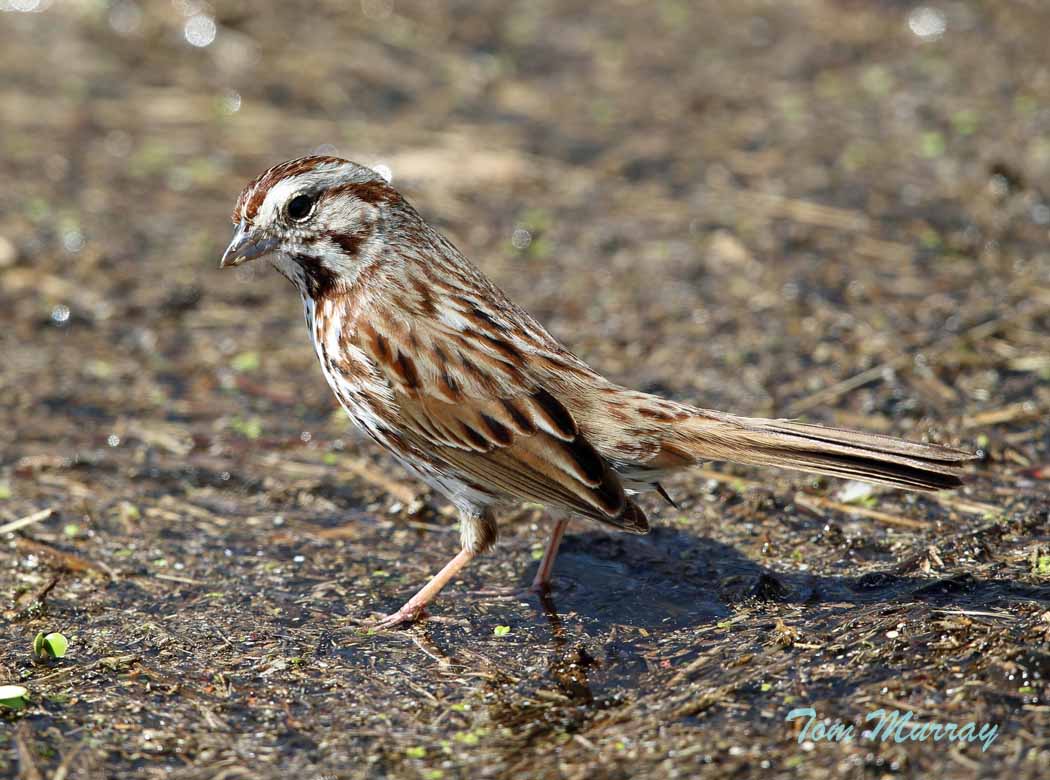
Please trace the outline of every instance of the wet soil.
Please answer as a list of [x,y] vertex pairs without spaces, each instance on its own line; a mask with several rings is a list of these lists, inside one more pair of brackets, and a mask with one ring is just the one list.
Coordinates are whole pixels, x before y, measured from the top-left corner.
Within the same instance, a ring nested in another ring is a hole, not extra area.
[[[1034,1],[912,3],[904,0],[569,2],[313,2],[43,3],[0,1],[0,524],[31,518],[0,538],[0,684],[21,683],[33,697],[25,710],[0,712],[0,776],[28,778],[728,777],[1045,777],[1050,761],[1050,68],[1046,45],[1050,6]],[[570,527],[549,599],[526,593],[549,522],[535,506],[508,512],[499,549],[470,568],[417,628],[375,635],[362,626],[373,613],[392,610],[457,550],[453,515],[352,428],[336,408],[308,345],[295,292],[265,266],[218,272],[235,195],[249,178],[274,162],[320,149],[390,169],[395,184],[491,276],[584,358],[620,382],[717,409],[787,416],[941,441],[981,451],[968,486],[954,494],[918,496],[716,464],[666,483],[680,509],[646,499],[655,530],[646,537],[619,536],[582,521]],[[865,714],[883,707],[927,721],[998,723],[993,744],[799,740],[798,706],[863,729]],[[35,662],[31,639],[43,629],[71,639],[66,659]]]

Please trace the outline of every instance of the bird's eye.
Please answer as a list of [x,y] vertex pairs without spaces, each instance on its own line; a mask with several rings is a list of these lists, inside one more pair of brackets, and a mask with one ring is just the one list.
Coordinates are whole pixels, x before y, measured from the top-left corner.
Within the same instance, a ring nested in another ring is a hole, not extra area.
[[295,221],[301,221],[307,218],[313,210],[314,200],[310,195],[300,194],[291,199],[286,207],[286,211],[289,217]]

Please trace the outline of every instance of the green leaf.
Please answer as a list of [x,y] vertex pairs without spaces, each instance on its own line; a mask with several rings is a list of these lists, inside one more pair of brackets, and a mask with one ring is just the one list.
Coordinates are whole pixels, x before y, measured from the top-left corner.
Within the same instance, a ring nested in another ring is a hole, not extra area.
[[229,427],[246,438],[253,439],[259,438],[262,433],[262,423],[260,419],[256,418],[244,419],[238,418],[234,418],[229,422]]
[[512,629],[508,626],[504,625],[499,625],[494,628],[494,635],[498,637],[502,637],[508,635]]
[[5,482],[0,482],[0,500],[11,499],[12,493],[9,483]]
[[941,157],[945,152],[945,141],[943,136],[937,131],[928,131],[921,134],[920,145],[920,150],[923,157],[930,159]]
[[406,748],[405,752],[406,756],[413,759],[422,759],[426,757],[426,749],[421,746],[414,746]]
[[1037,573],[1044,576],[1050,576],[1050,555],[1042,555],[1037,558],[1036,571]]
[[234,370],[244,373],[257,370],[260,366],[260,356],[258,352],[251,351],[241,353],[237,355],[232,359],[231,364]]
[[32,647],[34,655],[40,658],[63,658],[66,654],[69,643],[67,639],[63,634],[55,632],[45,635],[40,631],[36,636],[33,641]]
[[17,710],[21,709],[28,703],[29,697],[29,693],[27,689],[21,686],[13,685],[0,686],[0,707],[6,707],[10,709]]

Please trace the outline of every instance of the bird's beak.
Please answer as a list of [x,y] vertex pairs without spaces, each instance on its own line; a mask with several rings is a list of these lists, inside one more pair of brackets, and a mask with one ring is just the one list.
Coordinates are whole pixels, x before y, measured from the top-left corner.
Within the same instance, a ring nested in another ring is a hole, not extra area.
[[237,227],[230,243],[223,254],[220,264],[220,268],[224,268],[236,266],[269,253],[274,248],[276,243],[274,239],[253,236],[251,228],[243,219]]

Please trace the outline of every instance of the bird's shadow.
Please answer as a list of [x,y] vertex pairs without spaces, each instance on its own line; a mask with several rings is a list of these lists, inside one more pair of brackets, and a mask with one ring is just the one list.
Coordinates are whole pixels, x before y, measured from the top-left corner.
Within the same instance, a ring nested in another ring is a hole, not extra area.
[[[809,608],[810,620],[802,619],[804,633],[826,630],[877,604],[928,613],[933,609],[1008,611],[1011,603],[1036,601],[1050,607],[1050,586],[1033,586],[1008,580],[983,580],[964,572],[928,576],[898,573],[909,567],[898,562],[859,576],[816,575],[802,571],[785,571],[756,563],[730,545],[671,527],[658,527],[645,537],[595,531],[566,536],[558,558],[552,591],[537,599],[537,622],[548,625],[551,651],[546,679],[553,680],[574,703],[585,704],[607,698],[612,693],[637,686],[649,668],[642,649],[621,637],[646,635],[660,631],[710,627],[726,619],[742,606],[773,602]],[[895,674],[891,666],[876,663],[841,684],[840,693],[848,687],[885,679]],[[582,643],[576,625],[598,643]],[[522,575],[522,585],[534,575],[534,566]]]
[[[546,606],[562,615],[575,614],[587,620],[596,631],[623,624],[649,630],[709,625],[731,615],[736,605],[748,601],[785,603],[816,606],[829,605],[911,604],[920,601],[942,608],[987,610],[1018,600],[1037,601],[1050,606],[1050,586],[1034,586],[1003,579],[984,580],[965,572],[924,575],[902,574],[899,562],[858,576],[819,575],[803,571],[785,571],[755,562],[730,545],[677,528],[663,526],[644,537],[595,531],[566,536],[556,563],[554,585]],[[534,574],[530,566],[523,581]]]

